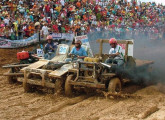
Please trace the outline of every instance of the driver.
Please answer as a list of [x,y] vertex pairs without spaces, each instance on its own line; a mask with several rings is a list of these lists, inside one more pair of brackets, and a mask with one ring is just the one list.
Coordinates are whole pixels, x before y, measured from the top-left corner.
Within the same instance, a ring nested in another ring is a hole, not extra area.
[[55,55],[56,49],[57,47],[52,40],[53,40],[53,39],[52,35],[48,35],[46,41],[47,39],[47,44],[45,45],[44,52],[45,53],[44,58],[45,59],[51,60]]
[[112,63],[117,64],[117,66],[122,66],[124,64],[123,51],[122,47],[121,46],[117,44],[117,40],[115,38],[111,38],[109,41],[109,45],[110,43],[111,48],[108,55],[109,57],[110,58],[106,59],[105,63],[107,64],[111,64]]
[[[83,47],[81,47],[82,44],[80,40],[75,40],[75,46],[74,46],[69,54],[70,57],[72,55],[76,57],[73,58],[74,61],[75,60],[83,61],[84,58],[88,56],[87,53]],[[71,58],[67,58],[66,61],[69,62],[67,61],[72,61],[72,60]]]

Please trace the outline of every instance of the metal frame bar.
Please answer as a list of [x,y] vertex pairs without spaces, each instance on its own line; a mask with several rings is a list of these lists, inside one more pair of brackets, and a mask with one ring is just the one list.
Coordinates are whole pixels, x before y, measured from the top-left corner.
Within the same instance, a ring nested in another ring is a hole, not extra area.
[[[133,42],[128,40],[120,40],[119,39],[118,44],[126,44],[125,55],[125,62],[127,62],[128,50],[128,44],[133,44]],[[95,41],[101,44],[100,45],[99,57],[102,57],[103,45],[103,43],[109,43],[109,40],[107,39],[99,39]]]

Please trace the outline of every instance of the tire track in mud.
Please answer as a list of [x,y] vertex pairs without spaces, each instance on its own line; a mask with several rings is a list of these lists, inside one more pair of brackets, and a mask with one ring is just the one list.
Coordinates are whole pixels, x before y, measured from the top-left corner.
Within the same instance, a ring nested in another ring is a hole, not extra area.
[[35,116],[30,119],[36,119],[44,116],[58,111],[65,107],[72,105],[73,105],[82,101],[88,98],[86,97],[88,96],[80,96],[78,97],[77,97],[69,99],[62,101],[54,106],[52,106],[48,109],[47,110],[46,112],[42,112],[42,113]]
[[18,96],[22,94],[23,94],[22,88],[21,87],[19,88],[13,87],[15,88],[11,87],[9,91],[8,89],[7,92],[5,88],[4,90],[0,92],[0,98],[1,100],[5,99],[9,99],[11,97]]
[[[28,108],[27,106],[32,103],[33,103],[33,101],[36,101],[40,98],[36,95],[30,95],[29,93],[29,96],[31,97],[27,98],[28,95],[23,92],[23,90],[22,85],[14,84],[8,84],[5,80],[4,82],[1,78],[1,83],[4,84],[5,88],[2,86],[0,86],[0,91],[1,89],[0,96],[0,102],[1,100],[0,107],[1,111],[0,112],[0,118],[10,119],[15,117],[13,116],[18,116],[25,113],[23,112]],[[26,103],[30,98],[30,101],[33,100],[32,102],[28,103]],[[15,111],[19,111],[18,114],[14,112]],[[36,98],[34,97],[37,97],[37,100],[35,100]],[[23,99],[26,98],[28,99]],[[41,97],[40,99],[42,99]]]
[[[160,109],[158,105],[159,105],[160,101],[161,103],[164,102],[165,104],[165,101],[163,101],[165,97],[165,95],[160,93],[158,94],[157,95],[158,91],[153,87],[149,87],[145,88],[136,92],[135,94],[141,95],[142,92],[143,94],[143,95],[141,99],[129,99],[121,100],[119,103],[115,104],[108,108],[103,110],[104,111],[99,112],[99,113],[97,116],[96,114],[90,117],[91,120],[101,120],[118,119],[139,119],[143,119],[148,117],[156,112]],[[153,95],[149,95],[152,93],[153,93]]]
[[158,111],[149,116],[146,120],[165,120],[165,109],[162,109]]
[[[133,100],[127,100],[125,101],[121,101],[118,103],[111,106],[106,109],[105,109],[97,114],[92,115],[90,118],[91,120],[100,119],[98,120],[111,119],[123,119],[138,118],[138,115],[141,114],[141,111],[145,111],[147,109],[144,109],[149,107],[149,105],[143,105],[142,104],[144,103],[140,103]],[[152,105],[150,105],[150,106],[154,106]],[[149,104],[151,104],[150,102]]]
[[116,101],[110,100],[112,101],[104,99],[99,97],[98,98],[96,97],[89,97],[89,98],[84,100],[81,102],[77,103],[77,104],[66,107],[60,110],[55,113],[52,113],[48,115],[43,117],[42,119],[51,119],[53,117],[58,118],[58,120],[62,120],[66,119],[71,120],[77,120],[81,119],[85,120],[89,118],[89,116],[90,116],[97,113],[98,111],[102,111],[103,110],[109,106],[116,103]]
[[[164,114],[165,106],[165,95],[159,92],[158,86],[153,86],[141,89],[134,93],[136,95],[141,95],[142,98],[115,99],[106,99],[100,96],[90,96],[84,95],[76,97],[70,98],[63,96],[58,96],[50,94],[28,93],[24,93],[22,85],[18,84],[8,84],[4,78],[0,77],[0,105],[0,119],[21,119],[30,120],[28,119],[47,120],[51,119],[58,120],[94,120],[125,119],[132,119],[134,120],[143,119],[143,118],[147,120],[160,118],[160,120],[164,118],[161,114]],[[153,108],[156,107],[156,109]]]
[[[1,101],[0,105],[0,109],[8,108],[9,106],[9,108],[15,106],[21,106],[28,107],[29,105],[33,105],[33,104],[38,102],[38,101],[42,100],[43,97],[39,97],[38,95],[38,97],[34,97],[33,99],[32,95],[30,98],[30,95],[27,99],[26,95],[27,96],[29,95],[20,94],[22,95],[12,97],[6,100]],[[4,103],[9,103],[4,107],[3,105]]]

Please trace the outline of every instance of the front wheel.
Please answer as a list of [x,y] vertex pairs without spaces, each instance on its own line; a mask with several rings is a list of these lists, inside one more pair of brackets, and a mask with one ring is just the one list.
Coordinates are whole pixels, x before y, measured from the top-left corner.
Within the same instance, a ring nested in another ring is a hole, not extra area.
[[121,91],[121,82],[119,78],[112,78],[109,83],[108,88],[108,92],[115,93],[120,93]]
[[73,86],[68,82],[73,79],[73,75],[69,75],[66,80],[65,83],[65,95],[70,96],[73,94]]
[[[7,76],[7,81],[11,84],[15,83],[17,80],[15,77],[11,76]],[[8,74],[12,73],[12,69],[11,69],[7,72]]]
[[56,79],[55,84],[54,93],[57,92],[61,92],[62,88],[63,80],[61,79]]
[[26,93],[32,92],[32,86],[29,84],[27,83],[23,85],[24,91]]
[[[25,93],[32,92],[32,85],[28,83],[23,82],[23,86],[24,90]],[[29,78],[30,74],[27,74],[27,78]]]

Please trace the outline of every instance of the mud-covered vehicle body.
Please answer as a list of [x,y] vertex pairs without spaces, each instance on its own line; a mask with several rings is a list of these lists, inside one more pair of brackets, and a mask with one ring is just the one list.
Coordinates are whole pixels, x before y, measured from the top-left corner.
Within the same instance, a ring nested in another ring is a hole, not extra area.
[[[73,68],[73,64],[75,64],[72,62],[75,56],[76,55],[71,55],[72,61],[68,62],[66,62],[66,59],[68,56],[69,51],[72,49],[73,45],[70,46],[65,44],[59,44],[56,52],[56,56],[53,59],[49,60],[41,60],[26,67],[21,70],[24,74],[23,86],[26,93],[32,90],[32,88],[47,89],[51,89],[55,92],[60,91],[64,88],[65,81],[67,76],[68,70]],[[86,44],[83,44],[82,46],[87,52],[88,54],[89,50],[89,46],[88,48]]]
[[41,58],[36,55],[34,55],[34,53],[27,51],[21,51],[23,52],[18,52],[17,54],[17,58],[19,61],[19,63],[16,63],[8,64],[1,67],[10,69],[7,71],[9,72],[7,72],[2,75],[7,76],[7,79],[9,83],[14,83],[18,81],[22,82],[23,74],[20,70],[24,67],[28,66],[28,65],[33,63],[39,60]]
[[86,58],[85,57],[84,62],[77,62],[77,66],[76,67],[69,70],[67,80],[66,78],[65,87],[65,94],[69,96],[72,95],[75,89],[79,89],[83,88],[84,89],[91,88],[98,89],[102,89],[113,93],[120,92],[123,84],[133,79],[138,79],[137,77],[139,76],[139,72],[143,73],[148,71],[150,66],[148,65],[153,64],[153,61],[143,60],[141,60],[133,58],[133,40],[119,40],[118,43],[119,44],[124,47],[124,53],[125,51],[124,58],[124,65],[118,69],[114,69],[116,65],[117,64],[105,64],[104,61],[108,58],[107,55],[102,53],[103,47],[103,43],[109,43],[109,40],[104,40],[100,39],[96,41],[100,43],[100,47],[99,54],[95,55],[97,57],[93,58]]
[[64,81],[66,76],[67,70],[68,69],[72,68],[72,65],[65,62],[65,60],[67,57],[69,49],[69,45],[63,44],[59,44],[56,52],[56,56],[53,59],[49,60],[42,59],[37,62],[34,63],[20,70],[24,73],[24,76],[23,85],[25,92],[27,92],[31,91],[33,87],[47,88],[51,88],[55,90],[60,89],[59,87],[62,86],[59,84],[64,83],[61,81]]
[[[23,69],[25,67],[29,66],[29,65],[37,62],[38,60],[43,59],[43,55],[42,54],[42,57],[40,52],[42,52],[43,54],[42,46],[46,41],[42,41],[41,43],[40,41],[40,48],[37,48],[36,45],[32,51],[26,51],[18,52],[17,54],[17,58],[19,62],[17,63],[8,64],[1,67],[8,69],[10,69],[5,73],[1,75],[6,76],[7,76],[7,79],[9,83],[14,83],[18,81],[19,82],[23,82],[24,76],[23,70],[22,72],[21,69]],[[69,40],[62,39],[58,39],[60,40],[53,40],[53,42],[56,42],[58,44],[62,44],[63,41],[64,44],[69,42],[67,41]]]

